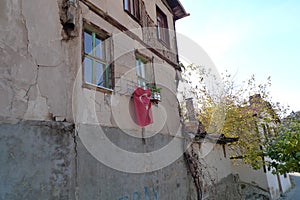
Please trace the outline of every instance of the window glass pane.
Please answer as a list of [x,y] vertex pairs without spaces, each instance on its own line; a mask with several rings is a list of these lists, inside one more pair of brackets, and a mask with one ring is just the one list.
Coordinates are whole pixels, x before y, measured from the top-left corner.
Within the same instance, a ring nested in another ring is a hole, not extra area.
[[97,62],[96,63],[96,84],[99,86],[104,86],[102,87],[106,86],[104,84],[105,79],[104,78],[105,74],[103,73],[105,68],[105,65],[101,63]]
[[161,39],[161,30],[159,26],[158,29],[158,38]]
[[157,22],[158,34],[158,38],[161,39],[162,39],[162,21],[161,16],[158,15],[157,18]]
[[141,76],[140,69],[140,62],[137,58],[136,60],[136,65],[137,75],[140,76]]
[[162,40],[165,42],[167,42],[166,30],[164,29],[162,29],[162,34],[161,32],[162,38]]
[[96,50],[96,57],[97,57],[104,60],[105,58],[105,52],[104,43],[101,39],[97,38],[96,37],[96,42],[95,46]]
[[146,83],[143,79],[141,86],[143,89],[147,89],[146,84]]
[[168,45],[169,45],[169,37],[167,21],[167,17],[163,12],[158,9],[157,10],[157,23],[158,39],[159,39],[163,41]]
[[148,83],[153,83],[152,79],[152,75],[153,71],[152,72],[151,64],[150,63],[146,63],[145,66],[145,79],[146,79]]
[[129,8],[128,1],[130,0],[124,0],[124,8],[125,10],[129,10]]
[[130,13],[134,15],[134,5],[133,0],[129,0],[130,2]]
[[141,62],[140,67],[141,73],[141,77],[144,78],[145,78],[145,66],[143,62]]
[[138,80],[137,85],[140,86],[141,86],[141,83],[139,77]]
[[157,15],[157,20],[158,26],[161,26],[161,20],[162,22],[161,17],[159,14],[160,13],[157,13],[158,17]]
[[84,52],[90,55],[92,55],[92,35],[86,32],[84,32]]
[[151,80],[152,82],[153,73],[151,63],[144,60],[140,58],[136,58],[136,66],[138,82],[137,81],[138,86],[145,88],[146,88],[148,83],[152,83]]
[[84,81],[88,83],[92,83],[92,60],[89,58],[85,57],[84,60]]
[[143,88],[146,89],[146,84],[145,80],[141,77],[139,77],[138,80],[138,86]]

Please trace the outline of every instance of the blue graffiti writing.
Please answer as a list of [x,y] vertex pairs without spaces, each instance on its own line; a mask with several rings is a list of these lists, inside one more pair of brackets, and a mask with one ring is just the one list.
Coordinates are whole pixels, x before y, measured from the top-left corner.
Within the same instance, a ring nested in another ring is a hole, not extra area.
[[159,187],[157,185],[156,187],[152,187],[148,188],[149,187],[144,187],[144,192],[135,192],[131,194],[133,195],[125,195],[117,199],[118,200],[158,200],[158,191]]
[[132,196],[132,200],[141,200],[140,194],[138,192],[134,192]]

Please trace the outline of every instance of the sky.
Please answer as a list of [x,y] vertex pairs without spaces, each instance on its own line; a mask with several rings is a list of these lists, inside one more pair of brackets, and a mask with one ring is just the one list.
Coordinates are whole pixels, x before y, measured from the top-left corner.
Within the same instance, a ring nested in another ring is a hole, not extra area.
[[176,31],[190,38],[196,42],[202,47],[213,61],[219,72],[225,72],[227,69],[231,74],[235,75],[235,81],[240,84],[244,80],[249,79],[253,73],[259,83],[266,83],[268,76],[271,76],[272,85],[270,89],[273,100],[278,101],[285,106],[289,105],[292,110],[296,111],[300,110],[300,0],[232,0],[228,1],[222,0],[181,0],[181,2],[190,16],[181,19],[176,22]]

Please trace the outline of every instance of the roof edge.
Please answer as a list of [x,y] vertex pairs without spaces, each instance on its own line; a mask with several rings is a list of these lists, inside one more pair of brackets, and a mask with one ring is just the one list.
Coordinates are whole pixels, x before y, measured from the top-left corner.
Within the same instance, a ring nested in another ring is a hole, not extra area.
[[172,10],[173,16],[174,14],[174,19],[175,21],[188,16],[191,14],[187,13],[185,9],[179,0],[167,0],[167,2]]

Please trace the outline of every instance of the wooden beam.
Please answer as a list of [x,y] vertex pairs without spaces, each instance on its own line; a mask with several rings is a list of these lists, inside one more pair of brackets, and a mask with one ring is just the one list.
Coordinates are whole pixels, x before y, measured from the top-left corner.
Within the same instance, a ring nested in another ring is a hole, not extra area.
[[157,56],[165,61],[172,66],[177,70],[181,71],[181,69],[178,65],[178,63],[175,63],[168,58],[157,50],[152,47],[146,43],[135,34],[116,20],[101,9],[92,3],[88,0],[79,0],[83,3],[92,11],[112,25],[119,29],[119,30],[123,32],[128,36],[137,41],[141,44],[147,49],[149,50]]

